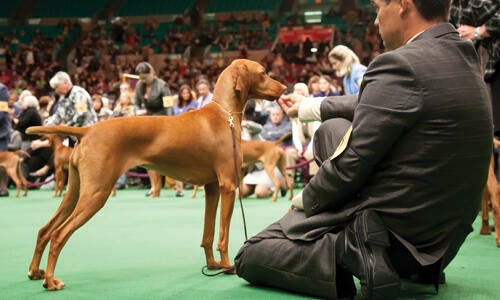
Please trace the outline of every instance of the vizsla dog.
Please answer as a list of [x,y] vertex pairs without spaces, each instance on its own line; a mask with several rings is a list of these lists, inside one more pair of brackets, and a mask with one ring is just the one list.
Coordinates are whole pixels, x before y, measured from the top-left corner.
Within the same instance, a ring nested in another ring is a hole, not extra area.
[[16,193],[14,196],[15,198],[19,197],[20,191],[22,185],[24,188],[24,192],[23,196],[27,196],[28,188],[27,181],[24,176],[21,169],[22,158],[19,157],[19,154],[22,154],[28,157],[31,157],[28,153],[23,150],[18,150],[14,152],[6,151],[0,152],[0,166],[4,167],[8,176],[12,179],[16,186]]
[[[243,163],[242,168],[247,168],[248,166],[260,161],[264,164],[264,169],[274,185],[274,192],[270,200],[274,203],[277,199],[280,188],[280,182],[276,177],[274,173],[275,167],[278,167],[290,192],[289,200],[293,199],[293,181],[287,176],[286,169],[286,165],[283,148],[281,145],[284,139],[286,139],[291,133],[285,134],[276,141],[254,141],[256,140],[248,141],[242,140],[241,144],[243,156]],[[198,186],[195,186],[191,197],[194,198],[197,192]]]
[[52,147],[54,155],[54,165],[55,171],[54,176],[55,184],[53,197],[60,197],[61,195],[67,180],[67,173],[69,165],[70,156],[73,148],[65,146],[63,143],[63,140],[59,135],[49,134],[44,136],[50,143]]
[[[494,156],[492,155],[490,162],[488,177],[486,185],[483,191],[482,206],[482,226],[479,234],[487,235],[491,234],[491,231],[489,223],[489,212],[488,199],[490,199],[493,213],[492,215],[495,228],[495,238],[497,247],[500,247],[500,193],[498,183],[494,171]],[[500,147],[500,141],[494,139],[494,144],[495,148]]]
[[[57,259],[63,247],[74,231],[86,223],[105,203],[116,181],[120,175],[133,166],[140,165],[182,181],[205,186],[205,214],[203,236],[201,245],[205,252],[207,267],[211,269],[223,269],[230,274],[235,272],[228,255],[229,227],[234,205],[235,191],[237,186],[236,175],[240,173],[242,161],[241,144],[241,114],[248,98],[278,99],[285,90],[285,86],[270,78],[260,64],[247,60],[235,60],[221,73],[216,84],[211,103],[198,110],[187,112],[178,116],[147,116],[118,118],[99,122],[90,127],[40,126],[28,128],[27,132],[31,134],[64,134],[76,136],[79,140],[70,158],[68,188],[60,206],[48,223],[39,230],[33,258],[29,268],[28,277],[32,279],[45,279],[43,285],[49,290],[61,290],[65,284],[54,275]],[[215,260],[212,247],[219,196],[221,196],[220,226],[217,249],[220,253],[220,261]],[[39,268],[43,252],[50,240],[50,248],[46,272]],[[233,142],[235,142],[236,164],[233,158]]]

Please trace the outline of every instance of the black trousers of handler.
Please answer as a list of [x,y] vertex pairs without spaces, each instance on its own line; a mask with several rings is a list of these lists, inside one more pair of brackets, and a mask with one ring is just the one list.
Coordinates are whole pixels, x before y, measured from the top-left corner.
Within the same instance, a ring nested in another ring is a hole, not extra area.
[[[354,229],[355,219],[342,224],[314,241],[293,240],[286,237],[278,221],[247,241],[239,251],[235,259],[237,274],[252,284],[267,286],[329,299],[351,298],[357,294],[352,273],[342,267],[343,254],[336,250],[341,243],[344,232]],[[324,122],[316,132],[314,150],[316,163],[320,164],[331,156],[344,136],[351,124],[347,119],[332,119]],[[398,274],[406,277],[419,272],[421,267],[411,255],[391,236],[391,249],[388,249],[389,255]]]

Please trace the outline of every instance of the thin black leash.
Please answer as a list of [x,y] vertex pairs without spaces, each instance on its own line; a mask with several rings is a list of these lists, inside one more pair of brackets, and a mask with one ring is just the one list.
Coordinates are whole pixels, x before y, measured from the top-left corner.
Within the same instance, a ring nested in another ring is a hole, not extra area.
[[[223,110],[228,114],[228,118],[229,126],[231,129],[232,138],[233,146],[233,157],[235,172],[235,178],[238,191],[238,195],[243,221],[245,240],[248,240],[246,221],[244,210],[242,202],[241,191],[239,190],[240,184],[239,171],[237,165],[237,158],[236,139],[235,132],[234,119],[232,113],[223,108],[221,105],[216,102],[214,102]],[[201,272],[204,276],[213,277],[229,271],[234,270],[234,266],[230,268],[223,268],[219,271],[213,274],[207,273],[208,268],[206,265],[202,267]]]

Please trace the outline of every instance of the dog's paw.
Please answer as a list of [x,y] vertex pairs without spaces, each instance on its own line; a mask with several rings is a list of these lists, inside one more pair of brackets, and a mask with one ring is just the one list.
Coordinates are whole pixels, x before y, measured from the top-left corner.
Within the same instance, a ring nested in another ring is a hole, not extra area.
[[234,265],[230,267],[225,267],[223,268],[224,272],[224,274],[231,275],[237,274],[236,273],[236,268]]
[[45,277],[45,271],[42,269],[38,269],[36,270],[30,270],[27,275],[30,280],[37,280],[44,279]]
[[46,278],[43,283],[43,287],[50,291],[60,290],[64,288],[65,284],[59,279],[54,277],[55,278],[49,279]]
[[490,230],[489,226],[482,226],[480,232],[481,235],[489,235],[491,234],[491,230]]

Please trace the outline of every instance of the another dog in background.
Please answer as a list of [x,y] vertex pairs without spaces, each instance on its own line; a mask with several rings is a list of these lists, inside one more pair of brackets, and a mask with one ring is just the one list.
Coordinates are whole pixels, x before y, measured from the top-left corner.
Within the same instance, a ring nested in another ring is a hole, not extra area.
[[22,154],[29,158],[30,156],[26,151],[22,150],[18,150],[14,152],[8,151],[4,151],[0,152],[0,166],[4,167],[8,176],[10,177],[16,186],[16,193],[13,197],[18,198],[20,193],[21,187],[24,187],[24,192],[23,196],[27,196],[28,190],[28,185],[27,181],[24,176],[21,169],[21,164],[23,160],[19,155]]

